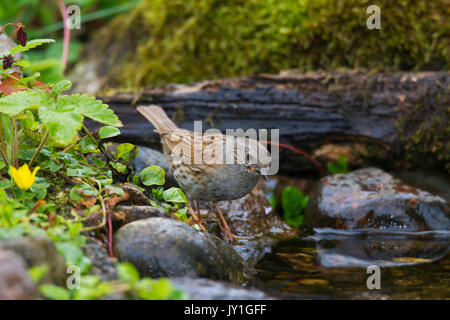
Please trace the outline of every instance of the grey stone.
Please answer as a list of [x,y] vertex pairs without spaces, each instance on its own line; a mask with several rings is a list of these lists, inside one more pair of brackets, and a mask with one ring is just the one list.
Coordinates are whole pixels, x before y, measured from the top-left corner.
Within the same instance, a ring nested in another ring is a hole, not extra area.
[[232,247],[228,245],[216,236],[197,231],[187,224],[179,221],[163,218],[150,218],[130,223],[122,227],[115,235],[115,256],[121,261],[128,261],[136,266],[142,276],[159,277],[168,277],[185,276],[197,278],[201,277],[229,281],[235,283],[242,283],[248,274],[241,258]]

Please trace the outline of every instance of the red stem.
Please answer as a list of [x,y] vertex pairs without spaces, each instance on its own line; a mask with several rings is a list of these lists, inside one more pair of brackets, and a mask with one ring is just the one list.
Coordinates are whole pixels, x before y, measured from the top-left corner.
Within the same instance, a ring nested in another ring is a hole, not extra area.
[[108,212],[108,244],[109,254],[111,258],[114,258],[112,247],[112,236],[113,232],[112,227],[111,214],[112,213]]
[[13,23],[8,23],[4,25],[3,26],[0,30],[0,34],[4,32],[4,30],[7,26],[11,26],[12,25],[17,26],[17,24]]
[[63,1],[64,0],[57,0],[63,19],[64,27],[63,51],[61,61],[62,67],[63,65],[63,70],[65,70],[67,64],[70,42],[70,35],[69,20],[69,16],[67,12],[66,7]]
[[316,166],[321,171],[326,173],[327,171],[322,165],[308,154],[301,150],[292,146],[286,144],[273,142],[269,141],[259,141],[262,143],[273,145],[277,145],[281,147],[292,151],[302,156],[308,160]]

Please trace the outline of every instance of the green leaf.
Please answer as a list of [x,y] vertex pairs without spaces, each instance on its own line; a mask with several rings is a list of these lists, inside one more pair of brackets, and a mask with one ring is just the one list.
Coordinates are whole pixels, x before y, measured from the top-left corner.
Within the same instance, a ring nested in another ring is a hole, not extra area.
[[165,181],[165,171],[161,167],[154,165],[151,166],[144,169],[143,169],[139,175],[143,184],[147,186],[156,185],[164,185]]
[[99,129],[98,135],[100,139],[104,139],[109,138],[120,135],[120,131],[118,128],[110,126],[105,126]]
[[36,109],[44,105],[49,106],[52,102],[50,96],[46,93],[39,90],[35,90],[29,89],[18,92],[15,92],[10,95],[0,98],[0,113],[3,113],[9,116],[15,116],[27,109]]
[[102,103],[102,101],[98,100],[94,97],[84,94],[74,94],[69,96],[67,95],[62,95],[58,100],[57,105],[66,106],[70,105],[74,107],[74,110],[78,113],[91,119],[104,124],[118,127],[122,126],[122,124],[112,110],[107,105]]
[[29,83],[39,77],[40,77],[41,74],[39,72],[35,72],[33,75],[26,77],[22,78],[21,81],[23,81],[27,83]]
[[127,167],[124,165],[118,162],[114,162],[110,161],[109,164],[118,172],[122,174],[126,174],[127,170]]
[[91,137],[87,136],[83,138],[82,138],[78,144],[79,148],[79,150],[83,153],[89,153],[94,151],[97,150],[98,146],[97,145]]
[[284,214],[284,218],[290,225],[295,226],[300,226],[303,222],[303,212],[307,205],[309,197],[304,195],[299,189],[293,186],[289,186],[284,188],[282,192],[282,206]]
[[29,51],[29,50],[34,48],[43,44],[52,43],[56,41],[52,39],[35,39],[33,40],[27,41],[26,46],[22,46],[20,45],[14,47],[9,50],[9,53],[13,55],[20,52],[24,52]]
[[151,279],[147,278],[144,278],[135,285],[138,291],[139,295],[141,299],[150,300],[167,300],[171,298],[174,292],[173,286],[169,279],[165,278],[160,278],[156,280]]
[[39,265],[31,267],[27,270],[27,272],[28,274],[33,281],[33,282],[37,283],[38,282],[47,274],[48,270],[48,266],[46,265]]
[[174,214],[177,218],[178,219],[184,222],[187,222],[188,218],[187,217],[187,212],[188,208],[186,207],[185,207],[182,209],[177,210]]
[[47,193],[47,191],[46,187],[42,184],[38,183],[34,183],[30,189],[38,200],[42,200],[46,197]]
[[94,171],[90,168],[92,167],[84,167],[84,166],[80,168],[67,168],[67,175],[73,177],[86,177],[90,176],[94,174]]
[[45,162],[44,161],[45,165],[43,168],[48,168],[51,172],[55,172],[59,170],[63,167],[63,164],[58,164],[52,160],[49,160]]
[[63,80],[59,81],[53,86],[51,90],[53,95],[58,95],[62,92],[67,90],[71,88],[72,84],[72,82],[68,80]]
[[84,256],[83,252],[80,247],[68,242],[60,242],[55,244],[57,249],[64,257],[67,265],[74,265],[80,268],[81,273],[84,273],[88,271],[91,265],[90,260]]
[[[35,118],[33,112],[30,110],[25,110],[24,114],[23,115],[20,119],[21,120],[21,124],[23,127],[24,128],[30,130],[24,133],[26,134],[27,136],[30,132],[35,131],[38,127],[40,123],[37,121],[35,121]],[[31,135],[33,133],[29,134]]]
[[168,202],[177,203],[187,203],[188,201],[187,197],[181,189],[174,187],[173,187],[166,190],[163,193],[164,200]]
[[70,297],[70,292],[68,289],[51,284],[44,284],[39,287],[39,289],[40,293],[47,298],[55,300],[70,300],[71,296]]
[[55,142],[64,146],[68,145],[74,142],[78,135],[78,130],[82,128],[83,116],[73,111],[66,111],[54,109],[46,107],[40,107],[39,110],[39,116],[42,122],[48,126],[50,136]]
[[163,193],[164,193],[164,189],[161,187],[155,188],[157,187],[153,188],[152,189],[152,194],[155,198],[156,199],[159,201],[160,201],[164,200]]
[[120,196],[123,196],[124,194],[124,190],[121,188],[110,185],[107,185],[104,187],[112,193],[116,194]]
[[336,162],[334,162],[328,163],[327,167],[328,171],[334,174],[347,173],[348,173],[348,166],[347,159],[343,156],[341,155]]
[[24,59],[20,59],[22,60],[17,61],[16,60],[13,64],[18,66],[22,68],[27,68],[31,66],[31,64],[28,60]]
[[98,168],[103,168],[106,164],[107,163],[102,160],[98,158],[94,157],[93,156],[92,160]]
[[136,146],[132,144],[128,143],[123,143],[118,146],[116,152],[116,159],[124,159],[122,160],[129,162],[132,157],[131,153],[135,148]]
[[117,263],[117,272],[120,279],[125,282],[133,285],[135,283],[139,280],[139,273],[135,267],[130,263],[127,262]]

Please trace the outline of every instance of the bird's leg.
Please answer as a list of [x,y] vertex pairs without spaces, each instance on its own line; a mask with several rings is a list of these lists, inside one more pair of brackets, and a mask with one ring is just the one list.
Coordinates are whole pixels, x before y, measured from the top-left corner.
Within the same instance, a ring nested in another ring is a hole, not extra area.
[[201,221],[195,212],[190,204],[188,206],[188,210],[191,215],[194,219],[194,220],[200,227],[205,233],[209,233],[208,232],[203,222],[204,221]]
[[200,222],[201,223],[203,224],[203,221],[201,217],[200,209],[200,205],[198,200],[194,201],[196,202],[197,215]]
[[232,243],[234,240],[234,236],[231,231],[231,230],[222,213],[216,202],[212,202],[214,205],[218,213],[220,219],[222,223],[224,230],[224,237],[230,241]]

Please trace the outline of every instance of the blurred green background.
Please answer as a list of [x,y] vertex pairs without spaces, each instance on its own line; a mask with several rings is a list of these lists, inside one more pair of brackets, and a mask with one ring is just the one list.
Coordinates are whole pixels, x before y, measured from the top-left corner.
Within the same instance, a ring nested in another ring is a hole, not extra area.
[[[101,61],[99,72],[108,76],[107,85],[113,87],[135,87],[172,82],[183,83],[200,80],[239,76],[258,73],[275,73],[285,69],[296,69],[300,71],[363,68],[373,71],[420,70],[448,70],[450,53],[450,7],[447,0],[420,1],[416,0],[389,0],[377,1],[355,0],[145,0],[138,1],[105,0],[72,0],[65,3],[80,5],[82,13],[82,30],[73,32],[69,61],[72,65],[81,59]],[[62,24],[56,0],[16,0],[0,7],[0,21],[4,23],[12,20],[26,24],[31,38],[51,37],[57,39],[57,43],[32,54],[29,58],[34,62],[32,72],[40,71],[48,82],[60,77],[61,69],[59,64],[62,47]],[[381,7],[381,30],[369,30],[366,26],[367,15],[366,10],[371,3]]]
[[[0,0],[0,24],[3,25],[10,22],[19,22],[25,25],[28,36],[28,39],[45,38],[51,38],[56,40],[56,43],[37,49],[33,50],[26,54],[26,58],[32,62],[32,67],[26,73],[41,72],[41,77],[44,81],[55,82],[63,78],[62,72],[61,59],[63,43],[63,23],[60,9],[56,0]],[[141,1],[119,0],[63,0],[67,7],[71,5],[78,5],[82,11],[81,20],[82,26],[81,30],[72,30],[68,60],[69,65],[72,65],[81,59],[83,44],[87,42],[92,35],[91,32],[104,25],[116,15],[124,13],[137,5]],[[11,28],[6,30],[8,35],[13,36]]]

